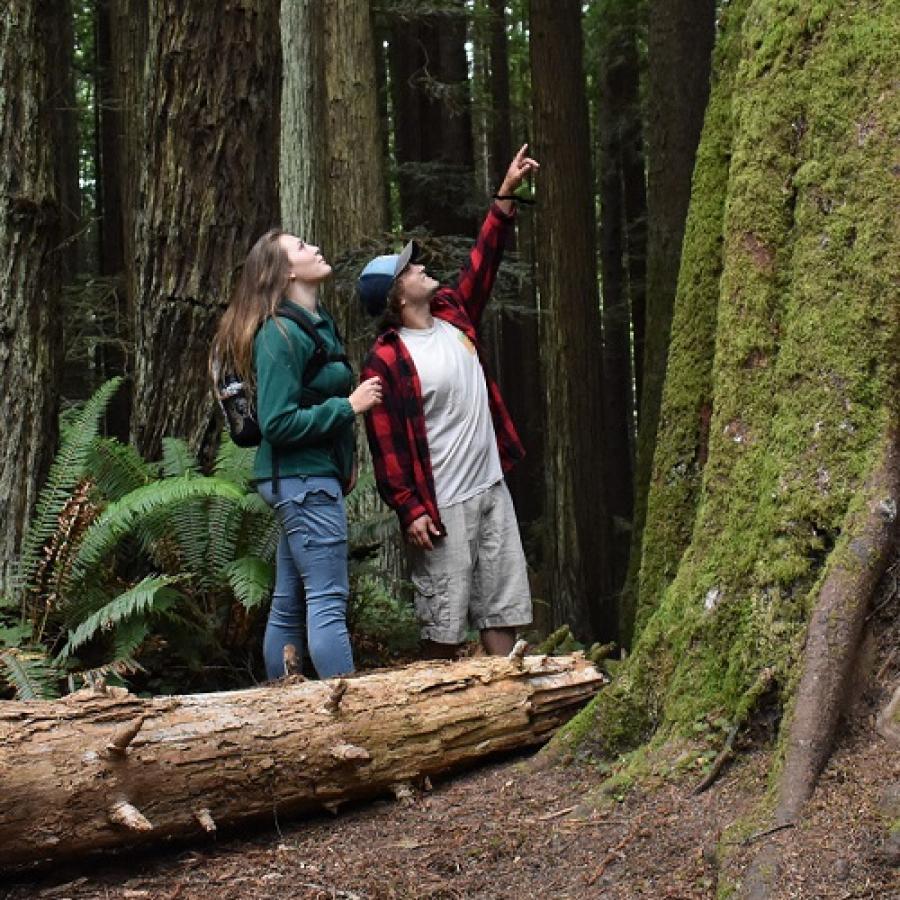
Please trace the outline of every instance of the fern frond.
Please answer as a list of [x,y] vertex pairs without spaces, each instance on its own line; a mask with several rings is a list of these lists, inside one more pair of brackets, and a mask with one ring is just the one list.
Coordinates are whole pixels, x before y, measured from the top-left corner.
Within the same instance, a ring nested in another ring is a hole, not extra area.
[[253,465],[256,452],[255,448],[241,448],[234,444],[226,429],[223,433],[222,440],[213,467],[213,475],[231,481],[238,486],[248,490],[253,474]]
[[261,559],[249,556],[234,560],[226,566],[225,572],[236,599],[248,610],[258,605],[268,597],[274,582],[274,568],[272,564]]
[[116,661],[134,658],[137,650],[150,632],[151,628],[149,621],[144,616],[133,616],[127,620],[119,623],[116,629],[113,652],[113,656]]
[[46,483],[39,496],[35,512],[23,541],[15,578],[16,597],[21,600],[41,562],[40,550],[54,536],[59,516],[75,488],[85,475],[89,452],[99,433],[100,420],[110,400],[123,381],[120,376],[104,383],[76,414],[62,436],[61,444],[50,470]]
[[166,437],[162,439],[163,456],[162,463],[164,477],[179,477],[199,471],[199,464],[196,455],[192,453],[186,441],[180,438]]
[[240,502],[236,503],[219,497],[209,499],[207,506],[207,525],[209,537],[205,565],[213,580],[218,579],[226,566],[238,556],[237,550],[243,517],[243,510]]
[[57,658],[57,663],[61,663],[72,656],[75,650],[87,643],[99,632],[109,628],[135,615],[154,611],[156,607],[171,605],[175,592],[170,590],[170,586],[183,580],[182,576],[163,576],[153,575],[146,577],[84,620],[74,631],[70,632],[68,640]]
[[163,511],[175,508],[178,504],[198,498],[218,496],[239,501],[242,494],[233,484],[211,477],[186,476],[182,478],[171,478],[149,484],[130,493],[115,503],[109,505],[87,530],[72,567],[71,574],[66,586],[69,594],[75,585],[89,579],[91,572],[99,567],[107,553],[111,552],[122,538],[133,531],[150,517]]
[[102,665],[88,669],[76,669],[72,671],[71,676],[77,675],[81,677],[85,685],[93,686],[107,681],[111,675],[117,680],[124,680],[127,675],[147,671],[142,665],[133,658],[123,657]]
[[274,560],[281,533],[275,514],[258,493],[247,494],[242,498],[243,522],[241,529],[241,537],[238,550],[240,555],[255,556],[267,561]]
[[58,682],[60,674],[46,654],[40,650],[25,650],[18,648],[11,648],[0,651],[0,675],[4,681],[15,689],[17,697],[24,700],[43,699],[53,699],[59,696]]
[[147,484],[157,477],[158,467],[148,463],[143,459],[134,447],[110,438],[101,438],[96,440],[90,449],[87,465],[88,470],[102,496],[111,501],[118,500],[129,492]]

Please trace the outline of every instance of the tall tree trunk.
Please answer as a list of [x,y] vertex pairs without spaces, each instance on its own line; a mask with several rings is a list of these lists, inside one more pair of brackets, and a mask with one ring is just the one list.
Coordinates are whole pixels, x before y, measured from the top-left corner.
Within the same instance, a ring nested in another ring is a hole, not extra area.
[[715,0],[649,0],[649,113],[647,131],[649,154],[647,191],[648,213],[646,288],[646,332],[643,353],[638,359],[642,384],[635,485],[635,510],[632,533],[631,564],[621,617],[623,640],[630,641],[637,590],[637,568],[646,513],[647,497],[668,355],[671,321],[696,152],[709,92],[710,61],[715,32]]
[[[146,7],[142,18],[132,0],[133,9],[126,12],[126,0],[98,0],[96,7],[96,101],[98,108],[98,139],[99,155],[97,176],[98,206],[98,237],[97,272],[106,283],[108,300],[105,316],[108,326],[107,339],[97,346],[97,368],[104,379],[129,373],[130,363],[127,349],[133,346],[133,317],[126,286],[126,245],[130,246],[131,228],[126,229],[126,219],[130,224],[133,206],[126,212],[126,197],[135,193],[125,183],[126,175],[134,179],[134,172],[127,169],[136,162],[127,157],[127,141],[136,142],[137,128],[128,126],[134,116],[134,100],[128,100],[140,83],[137,61],[144,58]],[[105,432],[123,441],[128,440],[131,404],[131,391],[119,390],[111,401],[105,414]]]
[[[639,224],[635,219],[645,221],[646,211],[627,193],[637,186],[629,181],[638,177],[643,185],[643,171],[634,172],[635,158],[643,166],[640,118],[640,69],[638,51],[637,18],[631,5],[609,3],[602,7],[599,25],[603,33],[599,48],[597,115],[599,136],[600,252],[603,315],[604,415],[606,441],[603,470],[608,489],[612,591],[618,595],[626,576],[633,515],[633,486],[635,431],[635,399],[632,348],[632,308],[642,304],[641,283],[632,284],[630,274],[636,274],[645,249],[639,242]],[[630,262],[631,239],[636,240],[634,264]],[[638,297],[632,303],[632,285]]]
[[19,548],[55,448],[60,364],[60,298],[65,215],[61,207],[60,180],[67,182],[62,156],[53,138],[58,135],[59,72],[50,77],[58,58],[58,36],[65,32],[67,5],[35,0],[10,0],[0,12],[0,156],[5,161],[0,170],[0,295],[3,299],[0,323],[0,414],[4,423],[0,451],[0,594],[8,593]]
[[[538,360],[540,354],[535,290],[532,278],[524,278],[516,310],[505,309],[499,320],[499,339],[500,345],[499,380],[508,408],[526,449],[526,457],[509,474],[507,478],[520,523],[534,523],[541,514],[543,496],[543,405]],[[490,0],[490,67],[489,90],[491,114],[489,168],[492,191],[499,188],[513,154],[509,60],[504,0]],[[523,261],[530,258],[533,229],[530,213],[526,211],[518,220],[519,241],[508,244],[510,250],[518,248]]]
[[617,681],[585,716],[594,726],[591,740],[604,752],[618,753],[652,735],[684,735],[715,714],[739,724],[751,717],[763,684],[770,684],[767,701],[787,713],[779,817],[791,820],[808,796],[830,746],[874,584],[898,540],[900,473],[897,444],[900,313],[897,302],[896,152],[889,125],[900,111],[894,75],[900,23],[881,2],[842,0],[821,16],[799,8],[790,16],[772,0],[740,0],[726,6],[720,27],[715,81],[698,157],[679,283],[643,548],[637,642]]
[[479,204],[477,214],[472,203],[474,163],[466,49],[467,11],[464,0],[453,0],[448,9],[439,14],[427,15],[413,19],[396,17],[392,22],[389,57],[394,118],[395,153],[399,169],[399,187],[402,221],[406,229],[423,227],[439,235],[472,234],[483,205]]
[[595,258],[595,226],[590,149],[586,141],[571,140],[571,134],[587,134],[588,120],[582,64],[581,3],[534,0],[531,5],[531,54],[534,114],[534,150],[543,165],[538,180],[539,219],[537,223],[538,273],[541,313],[541,359],[547,408],[546,453],[547,483],[544,560],[555,622],[568,622],[582,639],[614,632],[615,616],[609,604],[605,490],[599,469],[603,433],[601,329]]
[[[281,145],[281,202],[283,226],[321,245],[336,274],[326,287],[323,298],[338,320],[351,361],[357,371],[371,340],[355,293],[360,247],[378,245],[388,227],[385,167],[385,149],[378,92],[376,49],[368,0],[343,0],[326,4],[312,1],[282,4],[282,33],[284,60]],[[399,584],[404,580],[405,557],[398,538],[384,542],[379,559],[382,570]],[[357,490],[352,499],[353,514],[365,517],[384,510],[373,485],[369,491]],[[360,419],[357,423],[357,456],[361,472],[370,468],[367,444]]]
[[145,164],[140,182],[134,276],[136,356],[132,438],[141,452],[151,459],[160,453],[162,436],[179,434],[200,450],[215,442],[213,403],[205,373],[207,355],[218,312],[229,296],[235,271],[253,240],[278,218],[276,181],[280,59],[277,0],[247,0],[239,5],[184,4],[169,0],[156,0],[150,5],[146,78],[143,87]]
[[60,243],[54,254],[55,264],[60,267],[60,274],[63,284],[74,277],[79,264],[78,242],[76,236],[82,219],[78,163],[79,145],[74,75],[73,71],[74,27],[71,0],[58,0],[53,5],[53,21],[46,30],[50,89],[51,122],[54,164],[54,179],[57,186],[60,218]]

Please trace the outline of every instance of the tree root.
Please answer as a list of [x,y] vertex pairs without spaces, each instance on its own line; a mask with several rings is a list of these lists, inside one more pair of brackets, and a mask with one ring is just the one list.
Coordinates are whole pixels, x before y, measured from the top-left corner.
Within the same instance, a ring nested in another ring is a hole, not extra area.
[[[849,688],[871,599],[898,542],[898,502],[900,498],[900,447],[896,431],[890,431],[880,464],[873,470],[862,492],[867,501],[861,511],[851,517],[843,530],[848,539],[833,554],[808,627],[801,678],[794,701],[794,710],[787,737],[784,769],[780,777],[773,827],[759,835],[773,834],[795,823],[814,790],[819,776],[831,753],[836,729]],[[773,895],[781,865],[778,848],[769,842],[762,847],[747,869],[741,894],[742,900],[761,900]]]
[[845,531],[850,537],[832,562],[810,621],[804,654],[803,671],[797,693],[787,743],[785,765],[780,781],[775,817],[778,824],[794,821],[814,790],[818,777],[831,752],[835,731],[847,692],[871,598],[886,567],[898,537],[898,502],[900,498],[900,456],[896,432],[889,435],[881,463],[873,472],[865,488],[866,507]]

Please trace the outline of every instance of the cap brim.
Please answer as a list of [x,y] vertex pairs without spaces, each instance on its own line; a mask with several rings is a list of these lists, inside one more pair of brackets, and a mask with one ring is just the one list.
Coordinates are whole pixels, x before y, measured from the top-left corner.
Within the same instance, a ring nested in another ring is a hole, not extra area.
[[393,278],[395,279],[403,272],[406,267],[418,257],[419,253],[419,247],[417,243],[411,240],[405,246],[398,257],[394,272]]

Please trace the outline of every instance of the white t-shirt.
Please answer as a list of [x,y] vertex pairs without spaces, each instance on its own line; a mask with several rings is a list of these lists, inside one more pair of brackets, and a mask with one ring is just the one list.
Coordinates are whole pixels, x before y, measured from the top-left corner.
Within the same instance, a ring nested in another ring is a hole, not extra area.
[[486,380],[474,346],[463,331],[436,317],[432,328],[424,329],[400,328],[399,334],[411,356],[421,383],[426,431],[438,505],[447,506],[464,501],[480,493],[503,478],[503,474],[489,407]]

